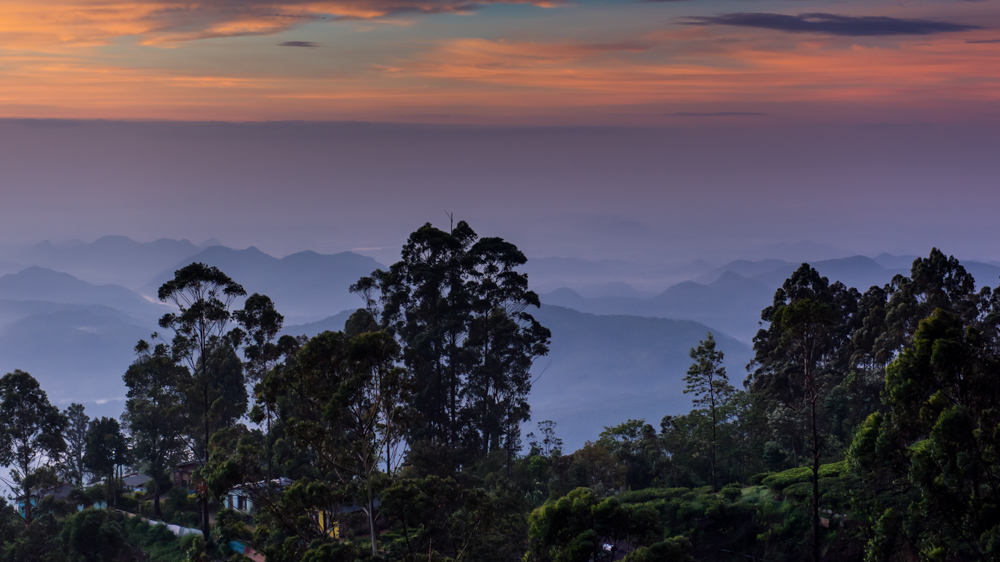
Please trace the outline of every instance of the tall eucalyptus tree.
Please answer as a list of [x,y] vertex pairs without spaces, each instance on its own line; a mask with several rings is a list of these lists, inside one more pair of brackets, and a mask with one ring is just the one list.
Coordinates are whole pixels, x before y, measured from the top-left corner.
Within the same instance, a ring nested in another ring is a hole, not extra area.
[[[241,365],[234,350],[242,334],[230,325],[233,318],[232,305],[240,298],[246,296],[246,291],[241,286],[215,267],[200,263],[193,263],[176,271],[174,277],[159,288],[158,296],[161,301],[171,303],[177,308],[177,312],[165,314],[159,321],[160,328],[173,330],[170,348],[173,359],[189,367],[189,376],[179,385],[185,394],[187,409],[192,418],[192,433],[195,456],[203,460],[208,459],[208,445],[214,430],[233,422],[246,412],[247,400]],[[202,530],[207,538],[209,531],[208,497],[207,489],[201,492]]]

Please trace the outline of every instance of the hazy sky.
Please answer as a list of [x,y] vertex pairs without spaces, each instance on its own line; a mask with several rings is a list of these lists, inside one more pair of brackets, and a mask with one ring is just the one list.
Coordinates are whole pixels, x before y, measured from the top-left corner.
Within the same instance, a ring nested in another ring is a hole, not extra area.
[[508,236],[532,255],[689,259],[704,254],[735,256],[760,245],[809,240],[864,252],[925,252],[932,244],[968,257],[998,259],[1000,151],[1000,12],[995,1],[545,0],[519,2],[450,0],[11,0],[0,5],[0,245],[114,233],[148,241],[157,237],[210,238],[281,254],[305,248],[327,251],[363,248],[388,262],[407,233],[426,221],[445,224],[445,210],[470,221],[481,233]]
[[702,256],[753,257],[744,250],[773,243],[809,240],[861,252],[902,251],[924,254],[935,244],[961,257],[1000,258],[1000,188],[1000,128],[992,124],[806,125],[775,127],[695,126],[660,128],[538,128],[341,123],[197,123],[0,120],[0,162],[4,199],[0,209],[0,238],[8,243],[31,243],[47,238],[79,237],[88,241],[105,234],[125,234],[140,240],[187,237],[196,242],[213,236],[233,246],[255,245],[278,255],[298,250],[340,251],[360,248],[387,262],[396,257],[406,234],[428,221],[447,226],[446,210],[467,221],[481,234],[509,237],[531,256],[553,255],[674,261]]

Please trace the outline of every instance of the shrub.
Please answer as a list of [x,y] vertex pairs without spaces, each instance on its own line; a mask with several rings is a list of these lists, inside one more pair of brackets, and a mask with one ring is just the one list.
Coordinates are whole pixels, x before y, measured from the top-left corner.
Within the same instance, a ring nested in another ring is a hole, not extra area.
[[735,501],[742,496],[742,489],[738,484],[732,483],[722,488],[720,493],[725,499],[731,503]]

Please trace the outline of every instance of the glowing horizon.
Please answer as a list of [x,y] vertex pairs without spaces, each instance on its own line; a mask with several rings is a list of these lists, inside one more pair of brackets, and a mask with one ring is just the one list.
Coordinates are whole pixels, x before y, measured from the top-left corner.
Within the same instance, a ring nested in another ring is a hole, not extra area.
[[1000,119],[1000,13],[981,2],[923,3],[904,8],[887,2],[747,2],[697,0],[672,2],[385,0],[262,0],[222,3],[184,3],[171,0],[45,0],[38,2],[8,2],[0,10],[0,118],[160,119],[201,121],[334,120],[484,124],[629,125],[658,126],[692,122],[750,124],[814,121],[843,122],[982,122]]

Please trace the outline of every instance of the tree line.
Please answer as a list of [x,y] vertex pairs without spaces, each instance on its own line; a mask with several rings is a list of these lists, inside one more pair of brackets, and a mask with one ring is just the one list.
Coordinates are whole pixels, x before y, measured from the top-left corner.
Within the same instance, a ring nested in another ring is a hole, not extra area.
[[[31,498],[58,481],[82,485],[85,473],[102,477],[107,505],[123,500],[114,483],[125,467],[138,467],[153,477],[149,513],[158,518],[171,467],[183,460],[196,460],[191,506],[205,537],[188,551],[190,560],[242,559],[227,546],[237,540],[273,560],[534,560],[538,561],[767,559],[969,560],[995,557],[1000,529],[999,402],[1000,290],[980,288],[957,260],[935,249],[885,286],[859,291],[824,278],[806,263],[793,273],[763,311],[746,379],[734,387],[712,333],[691,350],[692,364],[684,379],[694,407],[688,414],[664,416],[657,428],[641,419],[610,426],[576,452],[564,453],[555,422],[543,421],[525,437],[532,361],[547,352],[551,334],[529,314],[539,303],[520,268],[527,260],[515,246],[499,238],[481,238],[461,221],[447,232],[426,224],[409,236],[398,263],[364,277],[350,288],[363,302],[342,330],[309,338],[282,335],[283,318],[268,297],[247,291],[216,268],[196,263],[182,269],[158,291],[177,311],[161,318],[159,334],[136,345],[137,358],[123,376],[129,393],[121,419],[89,420],[79,404],[59,413],[31,376],[18,370],[0,379],[0,463],[9,467],[20,496]],[[5,510],[3,553],[34,551],[39,559],[76,559],[67,536],[30,530],[53,527],[51,510],[41,513],[27,500],[20,526]],[[239,487],[257,507],[252,518],[220,506],[220,499]],[[185,504],[186,495],[170,493],[167,506]]]

